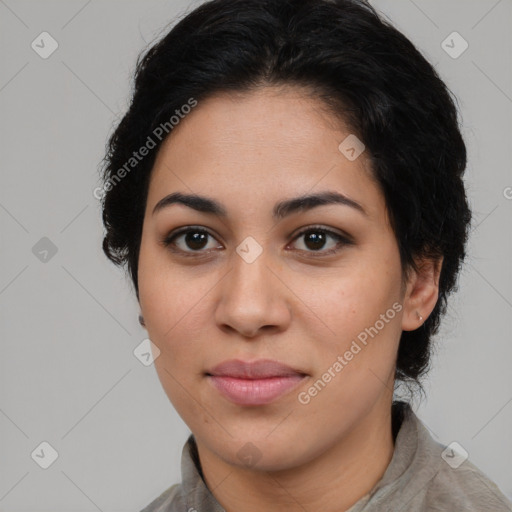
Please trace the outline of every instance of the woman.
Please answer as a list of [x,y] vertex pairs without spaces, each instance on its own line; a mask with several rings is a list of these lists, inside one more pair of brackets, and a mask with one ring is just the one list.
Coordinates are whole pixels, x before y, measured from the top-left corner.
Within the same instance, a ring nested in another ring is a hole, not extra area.
[[385,511],[511,511],[511,505],[497,487],[455,447],[437,444],[406,402],[392,401],[396,384],[418,385],[429,365],[430,345],[463,262],[471,217],[462,180],[467,158],[451,95],[434,70],[406,37],[380,18],[370,5],[358,0],[214,0],[197,7],[138,61],[132,104],[110,140],[104,171],[103,217],[106,229],[103,250],[114,263],[127,265],[141,309],[141,323],[147,328],[159,378],[166,393],[192,433],[182,452],[182,481],[163,492],[144,511]]

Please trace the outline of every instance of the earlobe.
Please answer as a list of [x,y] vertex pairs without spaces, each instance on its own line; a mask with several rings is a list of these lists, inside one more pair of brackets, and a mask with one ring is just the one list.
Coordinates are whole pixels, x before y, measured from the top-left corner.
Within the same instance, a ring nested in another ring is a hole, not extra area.
[[418,265],[418,271],[412,271],[408,282],[404,299],[404,312],[402,318],[402,330],[407,331],[411,331],[421,327],[434,308],[438,300],[439,284],[439,280],[443,261],[443,257],[435,260],[431,259],[422,260]]

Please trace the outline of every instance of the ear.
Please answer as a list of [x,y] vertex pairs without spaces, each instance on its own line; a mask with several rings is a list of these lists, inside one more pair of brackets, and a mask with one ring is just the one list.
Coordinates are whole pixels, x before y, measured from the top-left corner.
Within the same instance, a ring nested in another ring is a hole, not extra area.
[[[442,267],[443,257],[436,259],[427,259],[421,260],[417,263],[418,271],[411,270],[403,300],[404,312],[402,316],[402,330],[407,331],[411,331],[417,329],[423,324],[434,308],[438,300],[439,284],[439,279]],[[421,314],[422,319],[418,318]]]

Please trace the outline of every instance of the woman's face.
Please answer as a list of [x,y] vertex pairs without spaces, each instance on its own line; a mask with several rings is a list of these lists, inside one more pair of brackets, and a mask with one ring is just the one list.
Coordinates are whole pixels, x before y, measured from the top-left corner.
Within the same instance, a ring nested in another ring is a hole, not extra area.
[[[143,228],[139,265],[140,304],[150,338],[160,351],[155,364],[163,389],[204,450],[228,463],[239,465],[255,463],[263,469],[286,469],[309,461],[360,432],[368,432],[367,423],[389,418],[396,354],[401,331],[406,330],[398,246],[387,217],[384,197],[369,176],[366,155],[352,138],[341,144],[351,134],[299,90],[268,88],[233,99],[220,95],[200,103],[177,127],[159,150],[151,178]],[[327,193],[343,195],[350,200],[320,205],[313,201],[298,208],[277,205],[303,196]],[[200,201],[187,205],[172,201],[154,211],[155,207],[166,195],[196,195],[218,204],[224,213],[213,213]],[[185,228],[190,231],[172,236]]]

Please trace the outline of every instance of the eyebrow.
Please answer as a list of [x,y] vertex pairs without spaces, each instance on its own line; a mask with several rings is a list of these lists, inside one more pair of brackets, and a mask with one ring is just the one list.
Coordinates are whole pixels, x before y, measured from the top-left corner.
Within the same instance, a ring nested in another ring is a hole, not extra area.
[[[275,205],[273,209],[273,219],[282,219],[294,213],[305,211],[323,205],[338,204],[351,207],[368,217],[368,214],[361,204],[341,193],[330,191],[327,191],[318,193],[305,195],[290,199],[283,200]],[[200,212],[217,215],[223,218],[227,218],[227,210],[222,204],[211,198],[194,194],[185,194],[178,192],[167,195],[155,205],[152,215],[174,204],[181,204]]]

